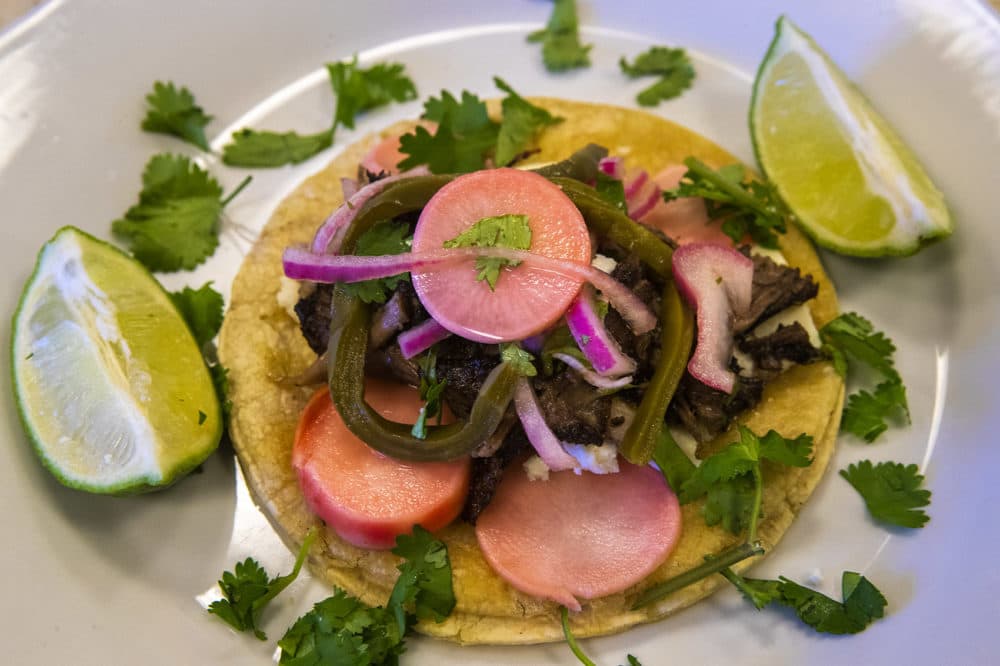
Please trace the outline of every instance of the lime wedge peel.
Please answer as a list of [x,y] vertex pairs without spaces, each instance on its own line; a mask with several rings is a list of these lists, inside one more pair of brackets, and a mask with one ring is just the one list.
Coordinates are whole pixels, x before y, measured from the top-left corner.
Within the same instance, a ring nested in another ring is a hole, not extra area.
[[143,492],[166,486],[199,465],[217,447],[222,431],[221,413],[212,382],[193,337],[162,287],[142,266],[116,248],[71,227],[65,227],[43,247],[13,319],[11,362],[14,393],[23,424],[42,462],[64,485],[92,492],[114,494]]
[[883,118],[811,38],[785,17],[779,18],[774,38],[756,76],[750,110],[750,127],[758,163],[815,242],[845,254],[875,256],[912,254],[928,242],[952,234],[953,223],[943,198],[913,154]]

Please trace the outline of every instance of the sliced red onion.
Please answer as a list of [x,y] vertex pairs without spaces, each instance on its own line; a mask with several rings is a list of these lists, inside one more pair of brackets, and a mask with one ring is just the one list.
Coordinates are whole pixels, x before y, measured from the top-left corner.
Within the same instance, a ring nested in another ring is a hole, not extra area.
[[587,366],[573,356],[565,353],[553,353],[552,357],[558,359],[577,372],[588,383],[597,388],[602,389],[617,389],[628,385],[633,380],[631,375],[615,379],[604,377],[586,367]]
[[638,170],[632,172],[626,176],[624,185],[625,195],[627,199],[634,198],[649,180],[648,172],[644,170]]
[[729,368],[733,345],[733,314],[744,313],[750,306],[753,275],[753,262],[736,249],[703,243],[692,243],[680,247],[674,252],[672,270],[679,291],[696,311],[697,331],[696,347],[688,365],[688,370],[692,376],[710,387],[729,393],[733,390],[735,375]]
[[430,271],[440,266],[481,257],[498,258],[522,262],[532,268],[586,281],[602,292],[609,302],[630,325],[636,334],[640,335],[653,329],[657,318],[631,290],[607,274],[587,264],[547,257],[526,251],[506,248],[458,248],[394,255],[366,256],[317,254],[304,248],[290,247],[285,250],[283,258],[285,276],[295,279],[326,283],[337,282],[354,282],[391,276],[406,272]]
[[577,461],[565,451],[560,441],[546,423],[535,393],[528,379],[521,377],[518,382],[514,395],[515,408],[529,440],[542,460],[550,470],[556,471],[575,469],[578,465]]
[[653,179],[648,179],[642,187],[632,196],[627,196],[626,200],[628,211],[628,215],[633,219],[637,220],[651,211],[656,204],[661,199],[662,191],[658,184]]
[[344,233],[357,214],[358,210],[370,199],[382,191],[388,185],[398,180],[429,173],[428,168],[423,166],[395,175],[391,176],[369,183],[357,191],[349,198],[327,218],[317,231],[311,244],[312,251],[316,253],[338,253]]
[[616,179],[621,180],[625,177],[624,160],[620,157],[604,157],[599,160],[598,166],[602,173]]
[[569,328],[580,349],[590,362],[597,374],[606,377],[618,377],[632,373],[636,368],[635,362],[622,352],[618,344],[610,334],[596,311],[593,288],[586,284],[568,308],[565,317]]
[[345,177],[341,179],[342,192],[344,200],[347,201],[359,191],[360,187],[359,182],[355,179],[347,178]]
[[525,349],[533,354],[540,354],[544,345],[546,337],[546,333],[540,333],[529,337],[521,341],[521,346]]
[[451,332],[441,325],[435,319],[431,318],[399,334],[397,340],[404,358],[409,359],[425,351],[438,342],[450,336]]

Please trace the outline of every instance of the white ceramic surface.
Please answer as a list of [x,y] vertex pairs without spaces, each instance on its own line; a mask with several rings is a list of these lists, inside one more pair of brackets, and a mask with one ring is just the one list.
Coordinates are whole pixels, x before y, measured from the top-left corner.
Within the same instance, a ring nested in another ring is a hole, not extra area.
[[[747,160],[752,159],[745,119],[752,73],[770,38],[774,19],[784,10],[823,44],[908,140],[946,194],[958,222],[955,237],[906,260],[864,261],[824,255],[846,309],[857,309],[887,331],[899,346],[898,363],[910,392],[914,423],[870,447],[844,436],[830,472],[781,545],[757,572],[804,580],[818,569],[823,592],[837,596],[841,570],[864,571],[889,597],[889,616],[858,637],[817,637],[780,610],[755,613],[730,590],[666,622],[583,643],[598,663],[617,664],[631,651],[647,665],[688,660],[698,663],[986,663],[1000,659],[990,633],[1000,608],[1000,539],[995,535],[999,450],[996,379],[1000,374],[1000,278],[994,197],[1000,180],[1000,29],[993,11],[975,2],[845,0],[820,7],[769,1],[679,3],[652,9],[643,1],[581,2],[585,41],[594,43],[592,68],[556,76],[546,73],[523,35],[544,22],[550,5],[539,0],[330,3],[201,2],[123,3],[78,0],[47,3],[0,35],[0,208],[3,311],[11,314],[38,247],[65,223],[108,238],[110,222],[135,201],[142,165],[155,151],[196,152],[184,143],[139,131],[144,95],[157,77],[188,85],[215,120],[209,128],[217,150],[238,126],[315,130],[327,124],[333,105],[321,64],[359,52],[363,61],[386,58],[405,61],[423,97],[444,88],[493,95],[491,76],[499,73],[523,94],[544,94],[629,105],[639,85],[623,80],[616,61],[656,43],[687,46],[697,59],[695,88],[655,112],[696,128]],[[38,465],[21,431],[8,390],[4,391],[0,475],[3,593],[0,603],[1,662],[15,664],[263,664],[273,657],[274,639],[326,591],[316,581],[300,580],[265,614],[266,644],[232,632],[203,612],[221,570],[252,553],[273,573],[288,570],[292,559],[249,499],[230,450],[219,450],[199,473],[160,494],[122,499],[89,496],[62,488]],[[860,499],[834,471],[864,457],[921,463],[934,494],[929,527],[918,531],[887,531],[867,518]],[[212,279],[226,291],[243,251],[285,192],[331,157],[329,152],[295,168],[254,171],[254,183],[229,206],[221,250],[193,275],[164,276],[168,289]],[[403,663],[573,663],[566,645],[467,649],[414,638]],[[390,121],[420,113],[416,102],[370,113],[354,132],[340,131],[333,151]],[[228,190],[246,174],[209,158],[205,161]]]

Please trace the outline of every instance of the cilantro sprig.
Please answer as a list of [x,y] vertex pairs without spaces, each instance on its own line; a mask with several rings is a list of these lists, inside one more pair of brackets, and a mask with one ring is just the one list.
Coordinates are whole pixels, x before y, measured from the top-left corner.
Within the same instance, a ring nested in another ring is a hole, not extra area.
[[436,353],[432,347],[418,362],[420,373],[419,391],[420,397],[425,403],[420,409],[416,420],[411,430],[411,434],[419,439],[425,439],[427,435],[427,422],[436,417],[440,420],[442,413],[442,395],[447,383],[447,379],[438,379],[436,367]]
[[267,573],[255,559],[249,557],[235,565],[233,572],[225,571],[218,582],[225,598],[214,601],[207,609],[209,613],[217,616],[238,631],[251,631],[260,640],[266,640],[266,635],[257,625],[263,608],[295,580],[299,573],[306,556],[317,536],[317,532],[314,527],[307,534],[301,546],[292,570],[288,575],[269,578]]
[[[443,247],[448,248],[483,247],[501,247],[527,251],[531,244],[532,234],[527,215],[519,214],[506,214],[481,219],[452,239],[444,242]],[[520,261],[489,257],[479,257],[474,261],[478,280],[485,280],[489,285],[491,290],[495,290],[500,274],[501,267],[517,267]]]
[[839,472],[862,496],[871,515],[878,520],[897,526],[909,528],[922,528],[931,518],[920,508],[930,505],[931,492],[921,488],[924,478],[918,471],[916,464],[904,465],[897,462],[881,462],[874,466],[870,460],[864,460],[856,464],[852,464]]
[[893,357],[895,346],[885,334],[875,330],[871,322],[856,313],[843,313],[819,330],[825,349],[831,356],[835,367],[841,376],[847,377],[849,369],[848,360],[857,362],[869,368],[882,379],[871,393],[862,389],[850,395],[842,416],[841,428],[870,443],[875,441],[887,429],[889,418],[900,418],[908,423],[910,418],[906,393],[901,377],[895,368]]
[[327,664],[372,664],[395,663],[397,658],[405,649],[405,636],[417,619],[430,619],[441,622],[450,614],[455,604],[450,563],[446,546],[418,525],[412,535],[399,535],[393,553],[405,559],[399,566],[400,574],[385,607],[371,607],[339,590],[297,620],[277,644],[281,650],[280,663],[298,666],[319,666]]
[[500,348],[501,361],[509,364],[513,366],[521,376],[528,377],[533,377],[537,375],[537,370],[534,364],[534,356],[515,342],[509,343],[501,343]]
[[326,64],[331,87],[337,99],[331,127],[312,134],[301,134],[295,131],[278,132],[245,128],[233,133],[231,142],[223,147],[222,161],[231,166],[256,167],[274,167],[302,162],[331,146],[338,126],[353,128],[357,114],[394,102],[405,102],[416,98],[416,89],[401,63],[378,63],[369,68],[359,68],[356,55],[352,60]]
[[222,198],[223,189],[210,174],[183,155],[159,154],[152,157],[147,163],[142,176],[143,187],[137,204],[128,209],[123,217],[112,222],[112,232],[126,244],[136,259],[153,271],[175,271],[183,269],[192,269],[210,256],[218,245],[219,220],[223,209],[246,185],[250,179],[244,180],[229,196]]
[[777,603],[792,608],[801,621],[819,633],[836,634],[853,634],[862,631],[875,620],[883,617],[887,601],[880,591],[861,574],[845,571],[842,576],[842,601],[838,602],[819,592],[798,584],[784,577],[774,580],[766,580],[741,577],[730,570],[722,574],[739,589],[744,596],[759,610],[773,603]]
[[[568,609],[564,606],[560,608],[561,618],[561,622],[563,633],[569,647],[579,662],[585,666],[596,666],[595,662],[590,659],[579,645],[571,630],[568,614]],[[641,662],[634,656],[628,653],[627,658],[627,666],[642,666]]]
[[219,363],[214,339],[220,330],[223,319],[224,301],[222,295],[213,289],[211,280],[196,290],[185,286],[181,291],[169,293],[170,298],[190,329],[202,353],[203,359],[210,372],[224,415],[228,415],[231,409],[231,402],[228,398],[228,370]]
[[736,243],[741,243],[745,235],[749,235],[755,243],[768,248],[776,248],[778,244],[777,233],[786,233],[787,221],[794,217],[770,183],[755,180],[745,181],[745,169],[739,164],[726,165],[715,171],[695,157],[689,157],[683,161],[688,169],[677,188],[665,191],[662,196],[667,202],[684,197],[699,197],[704,199],[709,217],[713,220],[721,220],[721,230]]
[[205,135],[204,127],[214,118],[206,113],[196,102],[194,96],[187,88],[182,86],[178,89],[173,82],[156,81],[151,92],[145,98],[148,106],[146,114],[141,123],[141,128],[146,131],[171,135],[180,138],[208,152],[209,148]]
[[636,57],[631,65],[623,56],[619,61],[620,70],[630,78],[649,76],[659,76],[659,80],[637,94],[637,102],[644,106],[655,106],[661,102],[677,97],[690,87],[695,77],[695,71],[691,62],[684,49],[655,46]]
[[590,66],[589,52],[593,45],[584,45],[580,42],[578,21],[575,0],[555,0],[546,28],[530,33],[526,39],[530,42],[541,42],[543,62],[549,71],[555,72]]
[[399,164],[399,169],[408,169],[426,164],[432,173],[465,173],[481,169],[490,161],[497,166],[504,166],[528,149],[533,139],[544,127],[561,122],[562,118],[553,115],[546,110],[532,104],[519,95],[502,78],[494,77],[495,86],[507,94],[501,102],[502,118],[499,124],[489,117],[487,105],[476,95],[464,90],[459,99],[447,91],[442,91],[440,98],[431,97],[425,102],[422,117],[437,124],[434,132],[422,126],[416,127],[412,133],[404,134],[400,140],[400,152],[407,156]]

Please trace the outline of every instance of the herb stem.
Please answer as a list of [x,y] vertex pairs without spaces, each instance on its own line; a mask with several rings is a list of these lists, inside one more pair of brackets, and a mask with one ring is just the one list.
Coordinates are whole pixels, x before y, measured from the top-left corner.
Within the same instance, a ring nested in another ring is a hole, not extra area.
[[583,651],[578,644],[569,627],[568,610],[565,606],[561,606],[561,618],[563,633],[570,648],[579,661],[586,666],[597,666]]
[[753,556],[763,554],[764,550],[760,542],[745,542],[737,546],[729,549],[700,565],[665,581],[647,590],[633,603],[631,610],[635,610],[675,592],[713,574],[718,573],[732,565]]
[[685,167],[705,180],[711,183],[730,196],[740,205],[755,211],[767,213],[767,209],[761,207],[760,202],[737,184],[728,181],[719,175],[701,161],[694,157],[689,157],[684,160]]
[[292,571],[285,576],[280,577],[271,582],[268,592],[254,603],[255,607],[261,608],[268,603],[296,579],[312,545],[318,535],[318,528],[312,527],[307,533],[296,558]]
[[751,543],[756,542],[759,516],[761,512],[762,505],[763,483],[759,460],[752,467],[752,472],[754,480],[754,495],[749,520],[747,541]]
[[243,190],[252,180],[252,176],[248,175],[236,188],[234,191],[229,194],[226,198],[221,201],[221,205],[223,208]]

